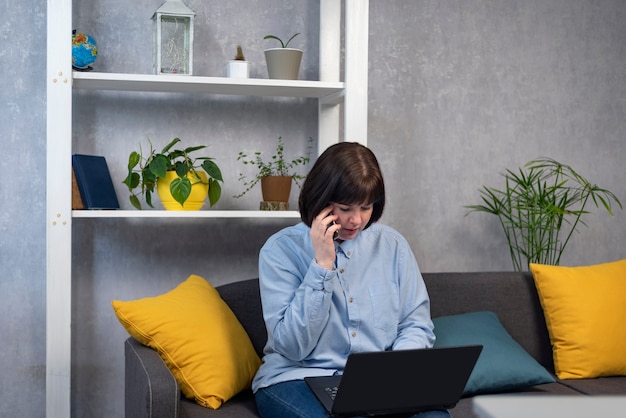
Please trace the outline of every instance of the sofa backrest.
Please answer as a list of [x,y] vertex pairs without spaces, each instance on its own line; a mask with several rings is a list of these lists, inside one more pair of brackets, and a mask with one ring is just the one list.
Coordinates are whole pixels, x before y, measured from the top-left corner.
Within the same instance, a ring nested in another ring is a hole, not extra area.
[[[526,272],[472,272],[468,273],[423,273],[431,301],[431,317],[435,317],[479,311],[491,311],[496,313],[511,336],[531,355],[549,370],[553,370],[552,350],[542,310],[531,274]],[[218,286],[217,290],[232,310],[248,334],[260,357],[267,339],[267,334],[262,314],[258,279],[251,279]]]
[[216,287],[222,298],[229,306],[248,334],[257,353],[261,358],[264,346],[267,340],[267,334],[263,317],[260,296],[259,284],[258,279],[251,279],[242,281],[234,282]]
[[494,311],[511,336],[533,357],[549,370],[554,370],[551,346],[543,313],[531,273],[527,272],[465,272],[461,273],[422,273],[431,301],[431,317],[435,317],[479,311]]

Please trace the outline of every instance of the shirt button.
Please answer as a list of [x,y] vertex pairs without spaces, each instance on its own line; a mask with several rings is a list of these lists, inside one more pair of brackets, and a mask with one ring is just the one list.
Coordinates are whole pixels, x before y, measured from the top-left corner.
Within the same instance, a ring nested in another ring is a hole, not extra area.
[[349,250],[347,253],[347,256],[351,256],[351,252]]
[[343,274],[344,273],[344,269],[343,268],[338,271]]
[[352,332],[351,335],[352,337],[356,337],[356,332]]
[[351,298],[353,297],[349,298],[349,302],[352,303],[353,303],[353,298]]

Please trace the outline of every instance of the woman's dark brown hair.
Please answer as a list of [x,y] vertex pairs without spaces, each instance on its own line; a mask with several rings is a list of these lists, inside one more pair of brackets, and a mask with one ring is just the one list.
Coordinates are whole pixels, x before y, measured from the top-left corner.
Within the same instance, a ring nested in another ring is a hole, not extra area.
[[342,142],[331,146],[320,155],[305,180],[299,196],[299,209],[302,221],[310,227],[314,219],[330,202],[344,204],[373,204],[373,213],[365,229],[380,218],[384,209],[385,199],[384,180],[377,159],[371,150],[361,144],[353,142]]

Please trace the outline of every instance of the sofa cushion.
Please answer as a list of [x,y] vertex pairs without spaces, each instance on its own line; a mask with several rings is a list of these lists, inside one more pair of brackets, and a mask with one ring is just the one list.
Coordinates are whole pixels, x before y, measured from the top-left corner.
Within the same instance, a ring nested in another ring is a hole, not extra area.
[[626,357],[623,350],[626,345],[626,328],[623,323],[626,316],[626,260],[589,266],[569,267],[534,264],[530,265],[543,309],[553,349],[554,363],[557,376],[561,379],[590,378],[602,376],[626,375]]
[[524,387],[554,382],[552,375],[525,351],[507,332],[501,324],[496,313],[483,311],[434,318],[433,322],[435,326],[434,332],[436,336],[435,347],[480,344],[484,347],[464,391],[464,395],[499,392],[512,390]]
[[118,300],[112,302],[113,308],[117,317],[128,333],[143,344],[152,348],[158,352],[178,382],[184,395],[205,407],[218,408],[226,401],[244,389],[250,387],[251,381],[260,364],[260,360],[253,347],[248,336],[235,316],[213,287],[204,279],[198,276],[192,275],[173,290],[158,296],[123,302]]
[[617,395],[624,396],[626,393],[626,376],[615,376],[613,377],[602,377],[586,379],[572,379],[560,380],[561,385],[566,386],[580,393],[588,395]]
[[223,404],[220,408],[215,410],[204,408],[194,402],[182,398],[179,405],[180,407],[178,418],[258,418],[259,414],[256,405],[255,398],[251,390],[244,390]]

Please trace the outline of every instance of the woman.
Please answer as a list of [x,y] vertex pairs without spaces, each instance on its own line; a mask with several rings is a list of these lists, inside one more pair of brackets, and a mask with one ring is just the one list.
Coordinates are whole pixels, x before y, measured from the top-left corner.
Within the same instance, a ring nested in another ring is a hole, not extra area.
[[[375,223],[381,217],[385,202],[384,182],[376,157],[364,145],[343,142],[333,145],[320,155],[304,182],[299,199],[299,207],[302,223],[282,230],[270,237],[260,252],[259,272],[263,310],[268,336],[262,365],[254,378],[253,386],[259,411],[262,417],[327,417],[326,412],[302,379],[307,376],[331,375],[342,372],[348,355],[353,352],[409,349],[431,347],[435,341],[427,291],[414,256],[406,240],[395,229]],[[414,416],[425,417],[449,417],[448,411],[430,411]]]

